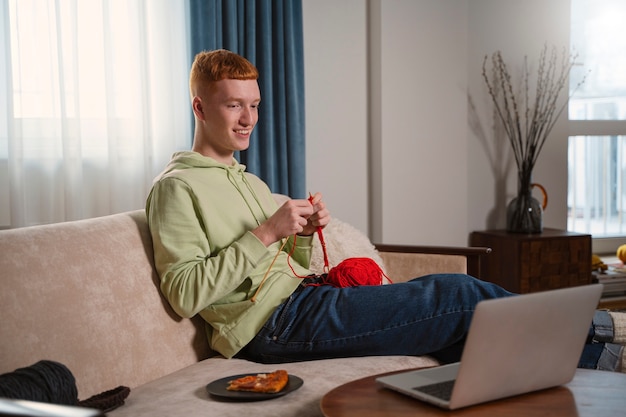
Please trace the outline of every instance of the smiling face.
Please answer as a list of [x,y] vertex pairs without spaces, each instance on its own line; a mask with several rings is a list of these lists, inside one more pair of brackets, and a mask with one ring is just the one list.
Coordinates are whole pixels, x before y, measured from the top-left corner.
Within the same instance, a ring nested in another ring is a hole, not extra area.
[[248,148],[251,133],[258,120],[258,107],[261,99],[259,87],[256,80],[225,79],[211,83],[210,87],[200,90],[198,95],[193,98],[192,104],[196,120],[196,132],[194,140],[193,151],[230,165],[235,151],[240,151]]

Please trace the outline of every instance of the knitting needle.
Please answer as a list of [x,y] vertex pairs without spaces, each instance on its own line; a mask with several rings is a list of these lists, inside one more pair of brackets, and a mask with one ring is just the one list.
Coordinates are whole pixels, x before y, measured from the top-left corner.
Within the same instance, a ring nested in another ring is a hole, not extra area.
[[[326,246],[322,230],[323,229],[321,226],[317,226],[316,230],[322,247],[322,249],[324,260],[324,272],[327,273],[329,272],[329,262],[327,254]],[[313,196],[309,191],[309,201],[313,206]]]

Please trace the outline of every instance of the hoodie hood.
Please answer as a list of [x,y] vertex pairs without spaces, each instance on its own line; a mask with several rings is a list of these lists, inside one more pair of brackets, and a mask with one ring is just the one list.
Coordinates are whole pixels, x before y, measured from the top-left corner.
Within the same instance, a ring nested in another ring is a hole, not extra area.
[[[223,196],[231,190],[235,191],[244,201],[257,226],[267,219],[273,210],[268,211],[264,206],[268,206],[261,201],[254,189],[260,186],[261,182],[256,176],[246,172],[246,167],[233,158],[230,166],[214,159],[192,151],[182,151],[173,154],[172,158],[162,173],[155,178],[155,183],[171,177],[179,179],[185,182],[193,189],[201,188],[210,185],[217,195]],[[258,184],[251,185],[251,181]]]
[[164,170],[155,178],[155,182],[175,171],[193,168],[220,168],[228,170],[232,173],[243,173],[247,169],[245,165],[239,163],[236,159],[232,158],[232,165],[227,165],[217,161],[210,157],[204,156],[196,152],[190,151],[182,151],[174,153],[170,161]]

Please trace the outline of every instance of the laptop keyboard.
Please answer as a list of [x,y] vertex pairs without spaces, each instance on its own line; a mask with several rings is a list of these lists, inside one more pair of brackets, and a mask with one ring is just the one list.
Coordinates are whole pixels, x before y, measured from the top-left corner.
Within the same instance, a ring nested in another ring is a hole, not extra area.
[[449,381],[445,381],[428,385],[421,386],[413,388],[415,391],[422,392],[435,397],[448,401],[450,400],[455,381],[454,379]]

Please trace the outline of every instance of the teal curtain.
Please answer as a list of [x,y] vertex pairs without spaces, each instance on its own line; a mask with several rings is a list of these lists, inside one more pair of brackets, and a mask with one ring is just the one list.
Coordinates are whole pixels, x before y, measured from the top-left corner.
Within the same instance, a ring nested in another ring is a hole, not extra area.
[[270,187],[272,191],[289,195],[295,198],[306,197],[305,173],[304,64],[303,53],[302,8],[301,0],[189,0],[191,51],[192,58],[200,51],[224,48],[244,56],[257,66],[260,74],[259,81],[262,100],[258,124],[254,131],[249,149],[238,155],[240,162],[246,165],[248,170],[262,178]]

